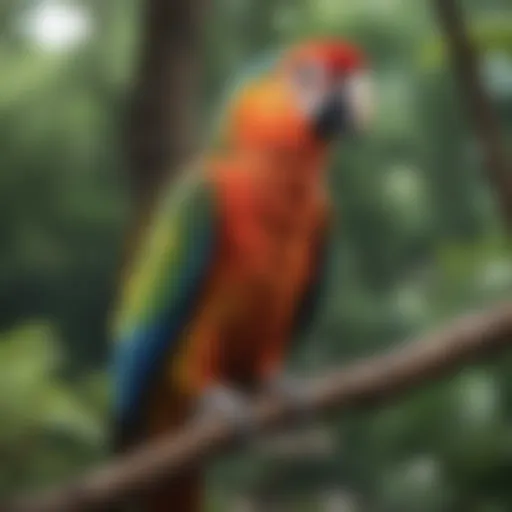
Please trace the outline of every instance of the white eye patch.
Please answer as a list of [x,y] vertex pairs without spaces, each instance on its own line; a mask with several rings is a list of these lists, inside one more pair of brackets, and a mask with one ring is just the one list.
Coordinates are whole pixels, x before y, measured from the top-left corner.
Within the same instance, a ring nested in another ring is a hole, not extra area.
[[372,75],[367,71],[349,75],[344,81],[341,92],[351,112],[352,122],[354,123],[357,130],[366,130],[374,117],[375,109],[375,101]]
[[298,102],[301,108],[306,115],[311,117],[319,110],[323,102],[328,91],[328,77],[325,68],[319,63],[312,62],[306,63],[299,66],[292,71],[292,87],[295,93]]

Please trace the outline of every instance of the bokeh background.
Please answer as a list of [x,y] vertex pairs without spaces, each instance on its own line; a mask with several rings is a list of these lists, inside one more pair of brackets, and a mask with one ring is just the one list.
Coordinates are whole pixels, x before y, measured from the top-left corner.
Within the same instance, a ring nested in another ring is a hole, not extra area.
[[[105,460],[109,409],[108,348],[105,325],[115,283],[129,208],[123,149],[120,138],[140,26],[140,3],[134,0],[0,1],[0,497],[56,483]],[[373,57],[380,106],[375,126],[368,139],[344,143],[337,156],[330,176],[339,225],[331,285],[313,334],[291,363],[298,371],[315,373],[385,349],[469,309],[488,305],[512,292],[512,260],[496,205],[483,170],[478,146],[471,134],[429,4],[423,0],[217,0],[207,20],[198,141],[205,140],[225,91],[235,77],[261,53],[304,36],[326,34],[345,35],[360,43]],[[471,367],[383,409],[333,418],[313,430],[311,448],[269,453],[245,453],[217,462],[211,470],[209,501],[212,510],[243,510],[247,506],[280,511],[512,511],[512,358],[504,355],[493,363]],[[465,13],[483,54],[483,75],[510,144],[512,133],[512,5],[509,0],[465,0]],[[362,498],[364,505],[341,505],[341,498]]]

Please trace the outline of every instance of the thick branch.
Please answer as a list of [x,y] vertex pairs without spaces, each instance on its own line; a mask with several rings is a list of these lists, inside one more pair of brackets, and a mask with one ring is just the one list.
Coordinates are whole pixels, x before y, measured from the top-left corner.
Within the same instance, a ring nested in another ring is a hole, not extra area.
[[[344,410],[373,406],[395,398],[402,393],[456,371],[472,360],[481,360],[500,350],[512,345],[512,303],[505,303],[489,312],[469,315],[460,319],[447,328],[433,333],[382,356],[366,360],[311,383],[310,407],[312,412],[321,413],[331,410]],[[178,474],[188,467],[199,463],[203,464],[214,455],[233,446],[238,433],[230,424],[213,422],[208,424],[188,427],[179,435],[160,441],[88,475],[73,485],[58,490],[50,495],[38,497],[32,502],[8,509],[9,511],[46,512],[97,510],[114,503],[119,499],[129,497],[149,488],[163,480]],[[277,427],[293,420],[290,410],[283,404],[267,402],[255,405],[255,427],[259,431]]]
[[480,141],[486,164],[488,175],[498,201],[505,222],[509,230],[512,230],[512,167],[506,149],[498,120],[481,80],[476,51],[469,37],[459,8],[456,0],[433,0],[435,8],[451,54],[453,68],[473,123],[475,132]]

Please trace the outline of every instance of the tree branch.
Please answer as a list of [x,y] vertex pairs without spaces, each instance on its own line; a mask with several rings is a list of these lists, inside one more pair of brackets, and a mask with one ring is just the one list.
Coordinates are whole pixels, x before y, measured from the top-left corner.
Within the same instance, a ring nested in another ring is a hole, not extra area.
[[496,195],[507,228],[512,231],[512,168],[500,128],[499,122],[481,80],[476,50],[468,34],[457,0],[433,0],[435,9],[451,55],[453,69],[459,84],[461,92],[466,101],[467,108],[472,120],[476,135],[480,141],[486,164],[489,179]]
[[[393,399],[403,393],[457,371],[468,362],[485,358],[512,345],[512,302],[500,305],[488,312],[467,315],[446,328],[399,347],[387,354],[365,360],[327,376],[311,382],[310,408],[315,414],[374,406]],[[196,464],[204,464],[213,456],[235,445],[237,431],[231,424],[213,422],[187,428],[180,434],[145,447],[136,453],[128,455],[86,476],[75,483],[29,501],[21,502],[4,509],[10,512],[76,512],[102,509],[120,499],[134,496]],[[266,402],[254,405],[255,430],[264,431],[294,421],[290,410],[284,403]]]

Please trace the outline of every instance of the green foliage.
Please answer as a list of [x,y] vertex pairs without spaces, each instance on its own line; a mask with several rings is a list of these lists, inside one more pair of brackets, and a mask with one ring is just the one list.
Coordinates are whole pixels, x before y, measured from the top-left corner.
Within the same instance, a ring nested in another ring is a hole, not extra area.
[[105,412],[95,403],[97,399],[92,392],[95,384],[92,380],[73,384],[66,381],[59,375],[63,360],[57,335],[51,327],[43,322],[27,321],[22,327],[6,332],[0,340],[0,359],[1,363],[0,382],[0,450],[3,462],[0,471],[0,494],[15,486],[33,487],[65,477],[77,470],[77,463],[87,463],[99,457],[104,435],[104,427],[102,423]]
[[[60,480],[102,458],[109,406],[105,330],[127,210],[120,140],[125,99],[137,45],[140,2],[121,0],[78,0],[72,5],[84,8],[92,20],[92,36],[74,47],[53,50],[37,44],[18,28],[25,17],[47,1],[2,1],[0,7],[0,233],[0,438],[0,494],[4,494]],[[511,294],[512,278],[510,246],[503,233],[497,208],[455,87],[428,1],[402,0],[218,0],[208,21],[204,49],[203,105],[205,138],[209,135],[226,88],[259,55],[308,36],[329,35],[348,37],[360,43],[372,56],[380,107],[372,133],[364,141],[346,140],[334,159],[330,178],[338,221],[335,265],[323,312],[311,339],[290,364],[308,374],[386,349],[397,341],[442,323],[463,310],[484,306]],[[211,472],[212,508],[223,511],[234,491],[262,487],[271,467],[281,473],[275,491],[294,495],[305,506],[326,483],[352,488],[375,503],[375,510],[412,511],[470,510],[510,510],[512,361],[507,357],[493,364],[472,368],[380,410],[330,420],[340,449],[317,462],[268,460],[251,453],[223,462]],[[463,4],[486,65],[484,75],[508,135],[512,134],[511,7],[505,0],[468,0]]]

